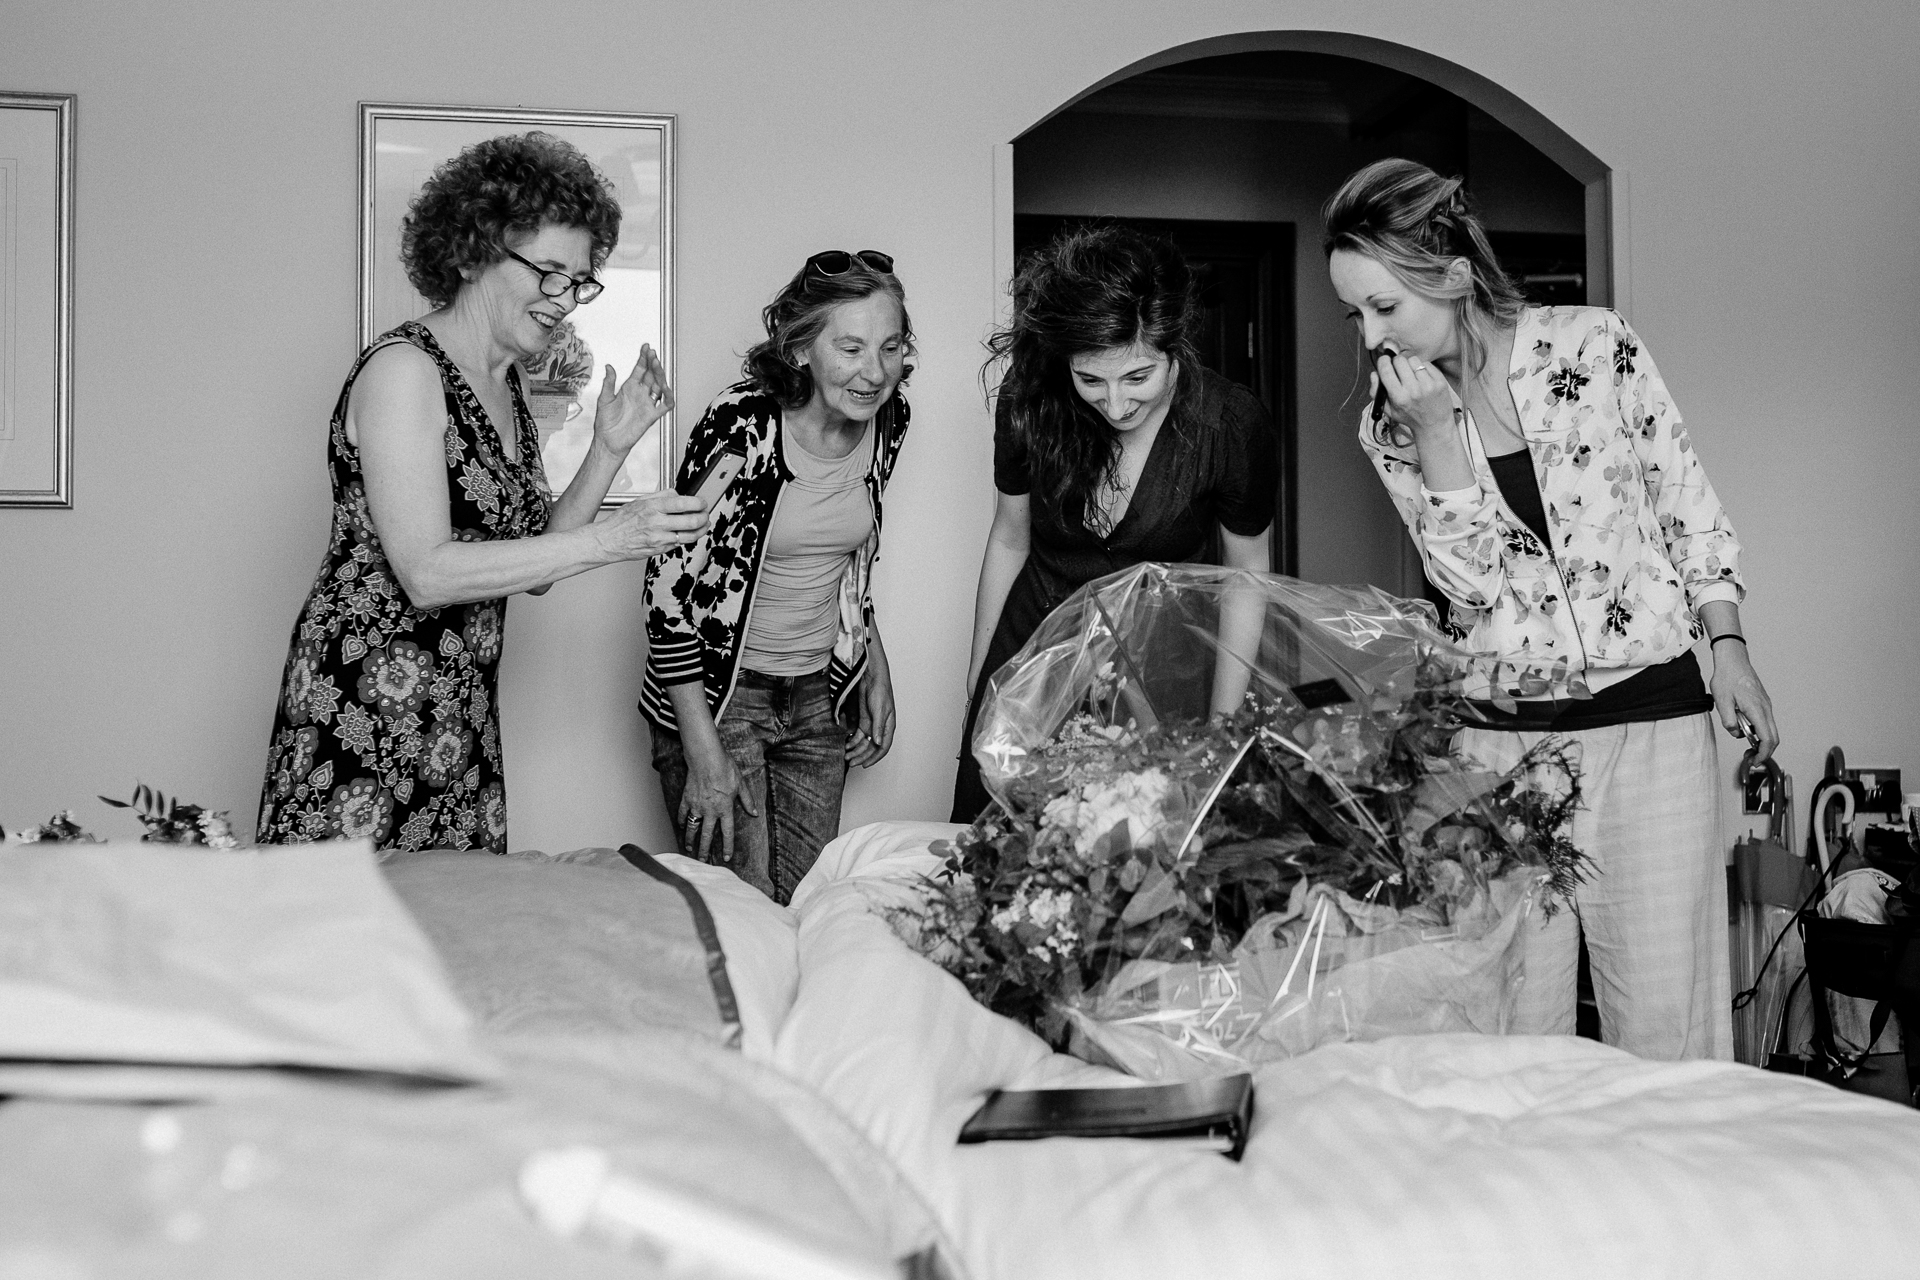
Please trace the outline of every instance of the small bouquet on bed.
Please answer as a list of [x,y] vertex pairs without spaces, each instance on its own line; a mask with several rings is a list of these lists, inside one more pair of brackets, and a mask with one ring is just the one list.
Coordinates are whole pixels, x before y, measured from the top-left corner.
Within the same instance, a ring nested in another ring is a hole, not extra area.
[[145,829],[143,842],[203,845],[217,849],[232,849],[238,846],[226,811],[217,812],[171,798],[143,784],[137,784],[135,793],[130,801],[120,801],[102,795],[98,798],[110,806],[132,810]]
[[[1061,606],[992,683],[974,745],[997,807],[937,852],[946,860],[918,905],[892,913],[895,929],[990,1008],[1025,1023],[1057,1046],[1150,1079],[1183,1079],[1231,1071],[1335,1041],[1445,1030],[1504,1031],[1518,984],[1519,928],[1530,909],[1548,910],[1580,880],[1584,858],[1562,834],[1580,795],[1577,767],[1558,740],[1543,741],[1512,770],[1493,773],[1450,749],[1476,662],[1442,635],[1429,605],[1365,591],[1206,567],[1146,564],[1095,582]],[[1216,663],[1236,664],[1247,690],[1234,715],[1207,719]],[[1238,651],[1215,637],[1242,635]]]
[[[239,847],[226,812],[213,811],[169,797],[143,784],[137,784],[133,797],[126,802],[101,795],[99,799],[113,807],[132,810],[144,827],[143,842],[201,845],[217,849],[233,849]],[[7,843],[99,843],[98,838],[82,828],[70,810],[64,810],[43,824],[10,832],[0,831]]]

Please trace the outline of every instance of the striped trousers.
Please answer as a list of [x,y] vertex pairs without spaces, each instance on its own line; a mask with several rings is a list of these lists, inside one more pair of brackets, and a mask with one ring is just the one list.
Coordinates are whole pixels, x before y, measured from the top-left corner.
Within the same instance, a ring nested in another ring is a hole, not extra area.
[[[1604,1041],[1647,1059],[1732,1058],[1727,910],[1716,741],[1712,714],[1565,733],[1580,766],[1583,807],[1573,818],[1570,839],[1592,860],[1572,910],[1525,921],[1525,975],[1511,1031],[1516,1034],[1574,1034],[1576,1013],[1578,946],[1584,932]],[[1465,728],[1455,746],[1492,769],[1506,770],[1544,734]]]

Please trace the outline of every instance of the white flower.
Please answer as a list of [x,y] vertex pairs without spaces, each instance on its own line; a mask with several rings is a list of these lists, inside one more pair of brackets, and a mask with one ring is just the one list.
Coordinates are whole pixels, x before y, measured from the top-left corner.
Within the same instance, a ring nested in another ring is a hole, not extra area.
[[[1156,768],[1122,775],[1106,783],[1088,784],[1082,790],[1069,822],[1054,821],[1052,825],[1071,826],[1076,851],[1085,857],[1095,844],[1123,821],[1128,822],[1129,832],[1135,844],[1143,843],[1165,820],[1164,806],[1171,782],[1162,770]],[[1047,814],[1054,814],[1054,804],[1049,804]]]
[[1043,810],[1040,825],[1070,831],[1076,828],[1079,802],[1075,793],[1070,791],[1054,797],[1049,801]]
[[1004,933],[1011,933],[1017,925],[1024,923],[1046,931],[1044,935],[1027,947],[1028,953],[1045,961],[1055,954],[1063,959],[1071,956],[1081,936],[1071,922],[1075,898],[1069,891],[1056,889],[1031,890],[1031,886],[1023,886],[1007,906],[993,913],[989,921],[992,927]]
[[220,813],[203,813],[198,818],[197,823],[206,845],[215,849],[232,849],[237,847],[238,843],[232,832],[230,824],[225,815]]

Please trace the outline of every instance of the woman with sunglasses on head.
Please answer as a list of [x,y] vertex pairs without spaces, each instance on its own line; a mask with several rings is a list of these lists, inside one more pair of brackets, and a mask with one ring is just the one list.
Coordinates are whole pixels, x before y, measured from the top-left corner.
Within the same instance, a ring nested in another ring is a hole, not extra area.
[[327,445],[333,493],[332,536],[321,571],[296,623],[274,724],[258,829],[262,844],[365,837],[381,847],[508,850],[497,681],[506,600],[600,565],[645,558],[695,536],[706,523],[695,501],[672,494],[645,496],[597,519],[602,500],[630,450],[674,403],[662,365],[644,345],[623,385],[609,365],[596,408],[593,445],[578,474],[556,502],[548,489],[517,363],[540,355],[561,320],[602,290],[593,274],[615,246],[621,213],[608,183],[576,149],[537,131],[479,142],[438,168],[416,197],[404,222],[402,256],[412,284],[436,309],[377,338],[355,361],[334,411]]
[[841,795],[848,765],[872,766],[887,754],[894,736],[894,708],[889,669],[870,598],[870,574],[879,543],[882,496],[908,425],[908,406],[900,391],[914,346],[902,288],[887,254],[866,250],[814,254],[762,312],[767,336],[745,356],[744,380],[717,396],[691,434],[679,478],[689,488],[724,454],[743,459],[737,476],[714,501],[704,535],[653,560],[646,571],[648,654],[640,708],[651,726],[654,762],[684,853],[721,861],[783,905],[839,825]]
[[[969,697],[951,820],[971,823],[990,803],[971,744],[986,683],[1066,596],[1095,578],[1147,561],[1188,561],[1203,555],[1216,528],[1225,565],[1265,572],[1271,569],[1270,535],[1277,480],[1275,435],[1270,418],[1253,393],[1199,365],[1192,340],[1199,313],[1191,269],[1173,245],[1115,225],[1067,230],[1021,266],[1012,284],[1013,317],[989,342],[991,361],[1006,363],[995,397],[995,511],[979,579],[968,678]],[[1236,612],[1230,596],[1222,618],[1222,644],[1237,653],[1258,643],[1259,602]],[[1223,660],[1215,667],[1211,709],[1220,714],[1235,709],[1247,687],[1247,666]]]
[[[1359,432],[1466,644],[1492,658],[1492,688],[1514,700],[1505,708],[1486,702],[1458,745],[1490,768],[1507,769],[1548,731],[1568,737],[1581,759],[1583,803],[1570,837],[1594,862],[1571,910],[1529,923],[1516,1031],[1569,1034],[1575,1030],[1577,949],[1585,933],[1604,1039],[1647,1058],[1732,1057],[1714,712],[1730,733],[1748,732],[1762,761],[1779,742],[1770,702],[1749,660],[1740,620],[1739,544],[1651,358],[1621,315],[1598,307],[1528,307],[1500,267],[1460,184],[1408,160],[1382,160],[1354,174],[1325,207],[1331,281],[1373,358],[1376,394]],[[1705,635],[1714,659],[1710,692],[1691,649]]]

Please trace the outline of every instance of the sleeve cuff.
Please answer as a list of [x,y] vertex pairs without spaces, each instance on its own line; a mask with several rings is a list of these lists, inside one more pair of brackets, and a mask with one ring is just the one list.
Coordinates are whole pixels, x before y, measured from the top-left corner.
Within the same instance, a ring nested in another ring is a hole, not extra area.
[[1690,592],[1689,603],[1696,612],[1703,606],[1710,603],[1722,601],[1735,604],[1741,603],[1745,593],[1744,588],[1735,581],[1719,580],[1704,585]]
[[1422,497],[1430,502],[1452,505],[1461,505],[1477,503],[1482,495],[1482,488],[1477,484],[1469,487],[1445,491],[1437,491],[1429,489],[1423,484],[1421,488]]
[[661,684],[668,685],[692,682],[704,678],[703,646],[698,638],[684,639],[650,638],[649,664]]

